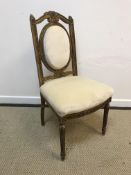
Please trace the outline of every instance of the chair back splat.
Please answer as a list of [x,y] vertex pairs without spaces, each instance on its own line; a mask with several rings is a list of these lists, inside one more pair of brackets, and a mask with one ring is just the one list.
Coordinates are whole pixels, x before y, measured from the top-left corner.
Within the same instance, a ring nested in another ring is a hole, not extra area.
[[[37,19],[32,15],[30,15],[30,20],[32,35],[35,53],[39,81],[40,87],[47,80],[61,77],[71,75],[77,75],[77,71],[76,52],[75,41],[74,26],[73,19],[70,15],[68,19],[66,18],[62,15],[58,13],[53,11],[49,11],[49,12],[44,13],[44,15]],[[42,68],[42,64],[50,71],[54,74],[50,76],[44,76],[44,73]],[[40,24],[45,21],[46,21],[46,23],[42,29],[39,35],[38,37],[37,26],[38,25]],[[70,71],[66,71],[66,69],[69,65],[70,61],[72,65],[72,70]],[[68,31],[64,26],[67,25]],[[61,24],[64,23],[65,25]]]

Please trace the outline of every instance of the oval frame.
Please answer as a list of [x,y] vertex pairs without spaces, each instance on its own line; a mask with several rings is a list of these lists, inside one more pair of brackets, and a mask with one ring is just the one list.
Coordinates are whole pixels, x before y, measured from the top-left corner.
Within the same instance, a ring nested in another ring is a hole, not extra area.
[[[41,56],[42,61],[43,63],[46,67],[46,68],[52,72],[62,71],[67,68],[70,62],[71,58],[71,44],[69,35],[65,27],[61,24],[57,22],[58,23],[53,24],[55,23],[49,23],[45,25],[41,31],[39,39],[39,45]],[[69,59],[66,65],[65,65],[61,68],[60,69],[56,69],[50,66],[47,60],[46,59],[45,53],[44,50],[44,43],[43,41],[45,34],[49,27],[50,27],[52,26],[58,26],[64,29],[68,37],[69,41],[69,50],[70,48],[69,55]]]

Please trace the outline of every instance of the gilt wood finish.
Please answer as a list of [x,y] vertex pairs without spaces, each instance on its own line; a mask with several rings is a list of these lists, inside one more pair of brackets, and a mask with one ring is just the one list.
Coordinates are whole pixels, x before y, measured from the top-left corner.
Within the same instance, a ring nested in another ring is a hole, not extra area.
[[[73,19],[70,15],[68,19],[66,18],[62,15],[58,13],[53,11],[49,11],[49,12],[44,13],[44,15],[37,19],[35,19],[33,15],[30,15],[30,19],[31,29],[33,41],[34,48],[36,61],[37,69],[38,73],[39,83],[40,86],[44,84],[46,80],[53,79],[65,76],[72,74],[72,75],[76,75],[78,74],[77,69],[76,52],[75,41],[74,24]],[[53,69],[49,66],[45,60],[44,52],[42,46],[44,34],[48,27],[55,25],[61,26],[67,33],[67,31],[64,26],[60,24],[60,20],[69,26],[69,30],[68,34],[70,45],[70,55],[69,62],[63,68],[59,69]],[[106,131],[107,120],[108,118],[109,104],[111,100],[111,98],[110,98],[103,103],[90,109],[80,112],[66,115],[62,117],[60,117],[48,102],[47,100],[42,97],[42,94],[41,97],[41,124],[44,125],[44,111],[45,107],[50,106],[53,111],[55,112],[59,122],[60,139],[61,153],[61,160],[65,160],[65,122],[70,119],[78,118],[96,111],[97,110],[103,107],[104,107],[104,114],[103,119],[102,134],[104,135]],[[37,25],[41,23],[46,20],[47,20],[47,24],[45,26],[42,30],[40,36],[38,36],[37,29]],[[49,76],[44,76],[42,68],[42,67],[43,62],[46,67],[49,70],[54,73],[53,75]],[[65,71],[65,70],[69,64],[70,60],[72,64],[72,71]]]

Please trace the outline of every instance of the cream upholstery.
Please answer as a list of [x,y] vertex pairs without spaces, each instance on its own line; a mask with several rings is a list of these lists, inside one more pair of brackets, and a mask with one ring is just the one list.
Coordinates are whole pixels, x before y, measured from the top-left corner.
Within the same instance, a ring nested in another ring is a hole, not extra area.
[[58,78],[60,79],[51,80],[42,85],[40,89],[43,96],[50,104],[54,109],[57,113],[61,117],[67,114],[69,114],[82,111],[93,107],[102,103],[112,96],[113,94],[113,89],[110,87],[106,85],[90,79],[86,79],[79,76],[67,76],[69,77]]
[[50,26],[45,33],[44,39],[43,41],[45,56],[48,63],[51,67],[55,69],[59,69],[63,67],[68,63],[70,55],[70,47],[69,40],[68,36],[66,32],[62,27],[58,26]]

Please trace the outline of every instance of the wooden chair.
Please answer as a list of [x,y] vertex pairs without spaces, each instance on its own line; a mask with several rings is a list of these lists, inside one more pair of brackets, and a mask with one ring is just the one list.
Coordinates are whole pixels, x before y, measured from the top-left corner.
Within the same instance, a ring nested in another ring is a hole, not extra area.
[[[52,110],[56,113],[59,123],[60,138],[61,154],[61,160],[65,160],[65,122],[70,119],[78,118],[96,111],[101,108],[104,108],[103,124],[102,129],[102,134],[104,135],[106,131],[107,119],[108,118],[109,104],[111,100],[113,92],[112,88],[106,85],[90,79],[86,79],[78,76],[77,69],[76,53],[75,40],[73,17],[69,16],[69,19],[58,13],[53,11],[45,12],[44,15],[37,19],[35,19],[33,15],[30,15],[30,21],[33,40],[37,68],[40,88],[41,104],[41,124],[44,125],[44,111],[45,107],[50,106]],[[49,76],[44,76],[42,67],[43,63],[47,69],[54,74]],[[37,25],[43,22],[44,20],[46,23],[42,29],[38,37]],[[70,63],[71,65],[72,71],[66,71]],[[65,27],[67,24],[68,28]]]

